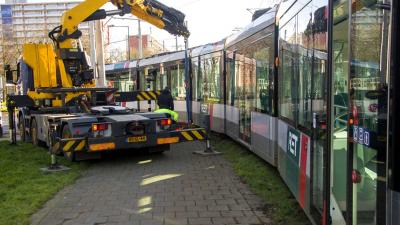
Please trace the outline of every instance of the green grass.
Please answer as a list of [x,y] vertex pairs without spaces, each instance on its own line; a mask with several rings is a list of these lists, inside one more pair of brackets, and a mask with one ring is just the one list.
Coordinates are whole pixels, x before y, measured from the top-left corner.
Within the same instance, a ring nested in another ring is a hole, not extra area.
[[252,191],[262,198],[265,202],[264,210],[266,214],[272,218],[275,224],[306,225],[311,224],[296,200],[287,187],[281,178],[276,168],[273,167],[243,147],[229,139],[223,139],[214,135],[212,141],[217,150],[223,152],[225,157],[232,165],[235,171],[241,178],[244,182],[248,184]]
[[71,170],[65,172],[51,173],[44,173],[38,169],[45,167],[49,164],[50,157],[45,149],[25,143],[20,143],[16,146],[11,146],[8,142],[4,141],[0,143],[0,225],[28,224],[30,216],[35,212],[48,200],[56,193],[65,186],[74,182],[81,174],[83,170],[88,167],[86,163],[73,163],[67,162],[63,157],[57,157],[60,163],[71,168]]

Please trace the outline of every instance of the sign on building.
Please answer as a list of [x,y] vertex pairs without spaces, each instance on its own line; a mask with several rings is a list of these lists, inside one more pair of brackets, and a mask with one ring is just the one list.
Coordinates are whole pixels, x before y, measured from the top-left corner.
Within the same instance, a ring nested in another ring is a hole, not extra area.
[[12,39],[13,35],[13,31],[12,26],[13,23],[12,18],[12,6],[10,5],[1,5],[1,12],[2,30],[3,38],[7,40],[8,39]]

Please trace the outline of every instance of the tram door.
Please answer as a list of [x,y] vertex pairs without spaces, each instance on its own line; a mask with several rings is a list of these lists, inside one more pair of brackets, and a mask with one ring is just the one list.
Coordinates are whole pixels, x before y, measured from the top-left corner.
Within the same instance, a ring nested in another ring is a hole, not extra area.
[[350,62],[349,93],[350,99],[349,142],[350,160],[352,167],[349,171],[351,179],[352,198],[348,199],[352,212],[351,225],[369,225],[386,224],[385,216],[386,196],[386,160],[387,118],[387,91],[388,85],[387,64],[389,17],[390,11],[381,9],[382,1],[353,0],[351,5],[350,36]]
[[331,150],[331,183],[330,190],[331,188],[330,204],[331,202],[330,212],[332,220],[332,225],[342,225],[346,224],[346,219],[349,215],[349,211],[347,206],[348,190],[348,182],[347,171],[349,154],[348,147],[349,91],[348,85],[349,75],[349,43],[348,39],[349,35],[349,0],[340,0],[334,2],[333,11],[333,29],[332,40],[333,44],[332,57],[332,83],[330,84],[332,88],[332,100],[331,113],[332,117]]

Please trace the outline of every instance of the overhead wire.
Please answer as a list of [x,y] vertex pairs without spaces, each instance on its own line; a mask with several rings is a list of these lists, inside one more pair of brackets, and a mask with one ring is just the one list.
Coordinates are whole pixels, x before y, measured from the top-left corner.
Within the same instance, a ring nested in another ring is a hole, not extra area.
[[261,7],[263,4],[265,0],[261,0],[258,8],[262,8]]
[[191,5],[201,0],[192,0],[192,1],[185,3],[179,6],[179,7],[183,7]]

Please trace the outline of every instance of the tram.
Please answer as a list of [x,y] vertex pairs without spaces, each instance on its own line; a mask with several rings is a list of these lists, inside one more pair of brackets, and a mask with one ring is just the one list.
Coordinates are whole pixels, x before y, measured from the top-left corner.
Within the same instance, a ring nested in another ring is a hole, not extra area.
[[[400,4],[396,1],[356,0],[287,0],[272,8],[255,20],[240,32],[217,42],[189,49],[189,66],[190,82],[185,84],[185,52],[181,51],[163,54],[133,62],[108,65],[107,76],[116,83],[133,82],[132,87],[139,90],[171,88],[180,120],[186,121],[187,106],[185,101],[188,95],[191,103],[189,111],[195,124],[199,122],[200,106],[207,103],[210,116],[211,130],[226,134],[275,167],[313,224],[354,225],[400,225],[400,154],[394,146],[400,146],[400,119],[394,116],[400,109],[400,88],[399,67],[400,62],[398,10]],[[133,103],[135,109],[147,109],[147,102]]]

